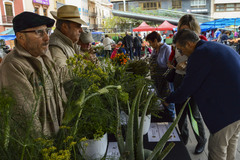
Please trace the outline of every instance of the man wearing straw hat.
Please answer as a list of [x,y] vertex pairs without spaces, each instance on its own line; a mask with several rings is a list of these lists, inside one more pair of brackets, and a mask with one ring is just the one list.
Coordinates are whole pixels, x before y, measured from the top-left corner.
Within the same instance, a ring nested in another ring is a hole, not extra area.
[[57,20],[56,25],[56,29],[55,29],[53,34],[51,34],[50,38],[49,49],[56,64],[61,68],[63,75],[66,75],[67,70],[66,67],[66,61],[69,57],[73,57],[75,53],[76,54],[79,54],[80,50],[80,48],[77,44],[78,40],[82,31],[81,25],[87,25],[80,17],[80,15],[77,7],[72,5],[64,5],[57,10],[57,12],[53,11],[50,12],[55,19]]

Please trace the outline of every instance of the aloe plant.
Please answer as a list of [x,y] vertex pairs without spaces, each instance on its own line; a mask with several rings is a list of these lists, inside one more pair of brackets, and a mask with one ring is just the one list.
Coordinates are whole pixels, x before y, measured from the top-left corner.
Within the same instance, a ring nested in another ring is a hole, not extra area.
[[118,100],[116,96],[116,102],[118,118],[117,132],[116,137],[118,144],[120,155],[120,159],[123,160],[144,160],[163,159],[171,150],[174,146],[175,145],[172,141],[163,151],[163,149],[171,134],[173,130],[177,124],[190,98],[187,100],[178,115],[178,116],[160,140],[152,151],[143,148],[143,124],[145,115],[150,102],[153,95],[153,93],[149,95],[143,111],[142,113],[140,125],[138,128],[138,121],[139,104],[141,99],[142,93],[143,90],[145,86],[143,86],[138,92],[134,99],[133,103],[132,103],[129,115],[127,126],[125,143],[124,144],[124,139],[122,133],[120,121],[120,113],[119,109]]

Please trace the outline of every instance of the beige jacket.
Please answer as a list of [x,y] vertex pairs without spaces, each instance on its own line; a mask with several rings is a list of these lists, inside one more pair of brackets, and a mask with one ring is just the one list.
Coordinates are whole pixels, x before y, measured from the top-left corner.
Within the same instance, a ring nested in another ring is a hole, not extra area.
[[74,54],[79,54],[80,50],[80,46],[72,42],[68,37],[63,34],[57,29],[55,29],[53,35],[52,33],[50,37],[49,48],[50,52],[54,61],[59,67],[60,71],[59,71],[61,79],[65,82],[69,81],[70,79],[69,71],[67,67],[67,63],[66,62],[69,58],[74,56]]
[[[41,58],[42,57],[36,58],[32,56],[18,44],[15,39],[15,47],[12,52],[7,55],[2,62],[0,68],[0,89],[4,88],[10,91],[13,95],[16,100],[16,105],[13,109],[14,113],[12,118],[21,125],[25,125],[27,120],[32,119],[32,114],[34,117],[32,123],[33,129],[38,133],[42,133],[48,136],[52,135],[58,132],[62,120],[64,108],[63,107],[63,100],[67,100],[66,99],[65,93],[59,79],[53,62],[51,56],[49,52]],[[43,69],[42,63],[44,63],[45,68]],[[43,75],[43,70],[46,72]]]
[[80,46],[72,42],[68,37],[63,34],[57,29],[55,29],[53,34],[51,34],[50,39],[49,45],[49,49],[53,58],[53,59],[56,63],[58,65],[61,67],[63,67],[67,65],[66,62],[67,59],[74,56],[74,54],[79,54],[80,50]]

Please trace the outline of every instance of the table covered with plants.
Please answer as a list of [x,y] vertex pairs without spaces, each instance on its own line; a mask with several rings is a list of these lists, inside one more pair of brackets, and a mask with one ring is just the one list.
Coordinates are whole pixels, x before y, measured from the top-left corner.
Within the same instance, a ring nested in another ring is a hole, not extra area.
[[[51,137],[41,136],[36,137],[31,131],[33,127],[29,122],[29,130],[23,134],[17,131],[11,119],[11,110],[14,105],[14,100],[8,92],[1,92],[0,97],[0,118],[1,122],[0,127],[0,159],[18,159],[23,160],[27,159],[42,160],[95,159],[105,159],[107,148],[102,156],[96,153],[106,146],[101,144],[100,147],[93,149],[95,153],[89,150],[93,140],[97,142],[108,135],[113,136],[118,145],[120,155],[120,159],[132,160],[134,159],[141,160],[146,159],[150,160],[155,158],[160,159],[177,151],[181,154],[187,157],[183,147],[177,143],[167,142],[180,117],[176,118],[171,126],[158,143],[146,143],[146,136],[143,136],[143,123],[146,115],[159,118],[160,112],[162,112],[160,108],[161,99],[155,94],[153,84],[149,76],[149,71],[148,60],[131,61],[119,52],[114,59],[108,59],[102,58],[96,61],[89,60],[88,55],[76,55],[67,61],[70,74],[71,80],[65,83],[64,86],[68,100],[66,103],[63,120],[58,134]],[[124,125],[122,122],[121,113],[126,114],[128,118]]]

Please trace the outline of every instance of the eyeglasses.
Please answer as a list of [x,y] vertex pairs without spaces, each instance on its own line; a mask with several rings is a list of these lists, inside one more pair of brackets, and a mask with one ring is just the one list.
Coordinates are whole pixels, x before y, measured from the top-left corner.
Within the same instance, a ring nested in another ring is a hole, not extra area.
[[25,33],[36,32],[34,33],[40,37],[43,37],[45,33],[49,36],[51,33],[52,29],[51,28],[48,28],[44,29],[36,30],[24,31],[20,31],[21,33]]
[[177,49],[180,54],[183,54],[182,50],[178,48]]

